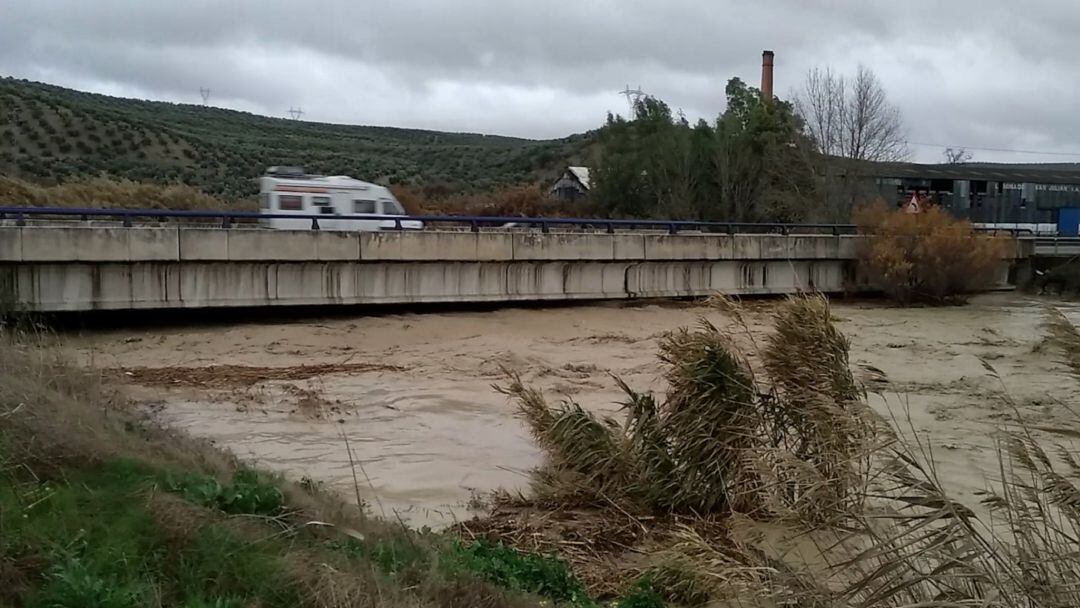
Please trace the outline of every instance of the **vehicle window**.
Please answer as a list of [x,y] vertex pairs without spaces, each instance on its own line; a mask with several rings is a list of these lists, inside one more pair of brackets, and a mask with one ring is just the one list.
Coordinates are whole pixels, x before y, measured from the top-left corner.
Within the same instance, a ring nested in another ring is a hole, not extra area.
[[312,196],[312,205],[317,209],[319,213],[325,215],[334,214],[335,210],[332,204],[330,197],[320,196]]
[[382,199],[380,201],[382,208],[382,213],[389,215],[404,215],[404,211],[397,201]]
[[303,201],[301,196],[293,195],[277,195],[278,209],[285,211],[303,211]]
[[358,199],[353,201],[354,208],[353,212],[357,214],[375,214],[377,213],[375,200],[362,200]]

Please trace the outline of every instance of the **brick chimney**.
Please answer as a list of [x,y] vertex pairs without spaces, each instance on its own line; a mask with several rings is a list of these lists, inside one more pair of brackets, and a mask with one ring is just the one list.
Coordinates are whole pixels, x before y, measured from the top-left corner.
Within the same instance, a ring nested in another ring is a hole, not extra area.
[[762,56],[762,64],[761,89],[762,99],[767,102],[771,102],[774,97],[773,75],[774,61],[774,53],[770,50],[764,50]]

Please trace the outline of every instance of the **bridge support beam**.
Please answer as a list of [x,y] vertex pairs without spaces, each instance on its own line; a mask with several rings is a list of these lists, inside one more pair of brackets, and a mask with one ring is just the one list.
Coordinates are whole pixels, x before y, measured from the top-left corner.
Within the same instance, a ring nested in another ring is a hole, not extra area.
[[232,307],[495,302],[697,297],[720,293],[744,295],[781,294],[813,289],[831,292],[844,290],[851,275],[849,263],[841,260],[799,261],[762,260],[754,261],[725,260],[721,261],[598,262],[544,261],[498,262],[387,262],[363,264],[348,262],[321,262],[57,263],[26,265],[0,264],[0,276],[7,277],[17,299],[25,306],[36,311],[76,311]]

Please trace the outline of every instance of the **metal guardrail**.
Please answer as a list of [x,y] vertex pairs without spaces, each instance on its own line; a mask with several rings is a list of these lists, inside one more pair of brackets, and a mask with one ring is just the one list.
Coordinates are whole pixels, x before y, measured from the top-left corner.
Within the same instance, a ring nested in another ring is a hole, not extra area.
[[442,225],[464,227],[476,233],[482,228],[494,228],[510,226],[537,228],[548,233],[552,228],[569,227],[585,228],[613,233],[617,230],[664,230],[671,234],[693,231],[724,233],[763,233],[796,234],[802,233],[853,234],[857,228],[852,224],[810,223],[809,224],[633,219],[463,216],[328,215],[295,213],[269,213],[234,211],[126,209],[35,207],[9,207],[0,207],[0,220],[11,219],[19,226],[26,225],[27,219],[56,218],[75,219],[86,221],[96,218],[120,220],[125,227],[133,226],[134,220],[202,220],[219,221],[222,228],[229,228],[235,224],[274,219],[310,220],[312,230],[320,230],[319,222],[330,220],[393,222],[393,230],[404,230],[402,222],[421,222],[425,225]]
[[1034,242],[1033,252],[1035,256],[1058,257],[1067,257],[1080,256],[1080,237],[1039,237],[1032,239]]
[[[281,219],[310,220],[312,230],[320,230],[319,220],[378,221],[394,225],[383,229],[405,230],[401,222],[422,222],[426,226],[434,225],[462,227],[477,232],[484,228],[503,228],[508,226],[537,228],[546,233],[553,227],[590,229],[613,233],[617,230],[662,230],[672,234],[694,231],[729,234],[746,233],[803,234],[855,234],[855,224],[823,223],[768,223],[635,219],[461,216],[326,215],[322,214],[248,212],[244,211],[125,209],[0,206],[0,220],[13,219],[17,226],[25,226],[28,219],[59,218],[89,221],[93,218],[120,220],[124,227],[132,227],[135,220],[186,220],[191,221],[204,220],[220,222],[222,228],[229,228],[235,224],[255,223],[259,220]],[[1031,231],[1016,229],[977,228],[977,230],[992,232],[1006,232],[1015,236],[1021,236]]]

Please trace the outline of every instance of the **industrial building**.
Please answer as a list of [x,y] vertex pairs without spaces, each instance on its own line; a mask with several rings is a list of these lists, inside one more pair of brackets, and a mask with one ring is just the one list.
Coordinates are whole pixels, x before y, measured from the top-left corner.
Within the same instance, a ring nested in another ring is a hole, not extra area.
[[[887,201],[902,204],[918,194],[959,216],[981,223],[1058,223],[1063,214],[1070,225],[1075,212],[1062,210],[1080,209],[1080,165],[1068,164],[1027,165],[975,163],[947,165],[902,163],[876,163],[859,171],[865,176],[870,176],[873,192]],[[1075,232],[1077,227],[1073,227],[1065,232]]]

